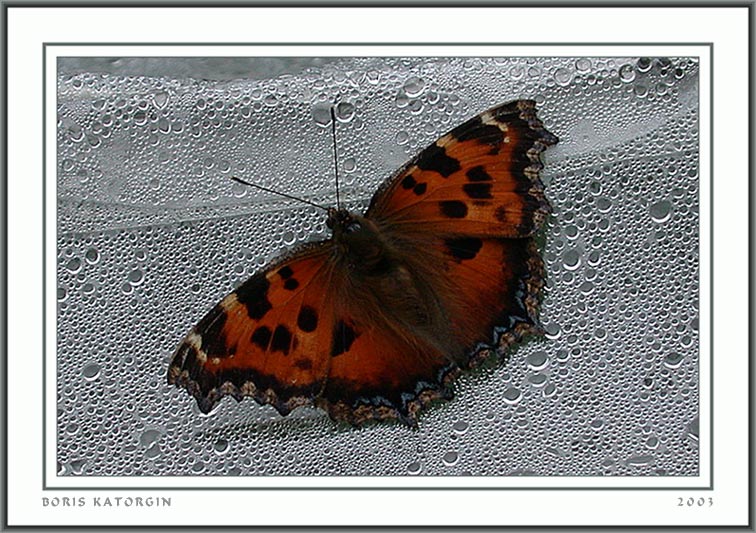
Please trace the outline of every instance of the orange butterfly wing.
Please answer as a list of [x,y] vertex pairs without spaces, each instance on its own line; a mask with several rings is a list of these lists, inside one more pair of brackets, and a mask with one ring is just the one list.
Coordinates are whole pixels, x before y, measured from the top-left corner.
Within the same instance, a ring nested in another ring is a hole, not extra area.
[[548,146],[557,142],[557,138],[545,130],[536,116],[534,101],[522,100],[498,106],[468,121],[442,137],[411,160],[374,196],[366,215],[383,226],[398,231],[419,231],[501,237],[524,237],[533,234],[542,224],[550,210],[538,173],[541,169],[540,153]]
[[326,303],[331,264],[327,260],[331,249],[327,241],[309,246],[270,268],[253,276],[217,304],[189,333],[176,350],[168,372],[168,381],[184,387],[196,398],[201,411],[208,413],[223,396],[231,395],[240,401],[246,395],[263,404],[271,404],[282,414],[287,414],[295,407],[310,404],[321,391],[327,377],[334,308]]

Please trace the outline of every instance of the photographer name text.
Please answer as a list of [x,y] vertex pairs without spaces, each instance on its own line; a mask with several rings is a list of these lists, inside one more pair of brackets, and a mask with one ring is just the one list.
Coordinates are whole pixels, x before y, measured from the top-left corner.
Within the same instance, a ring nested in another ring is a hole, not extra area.
[[81,496],[77,497],[42,497],[42,507],[114,507],[134,508],[143,507],[171,507],[171,497],[150,497],[128,496],[94,496],[88,497]]

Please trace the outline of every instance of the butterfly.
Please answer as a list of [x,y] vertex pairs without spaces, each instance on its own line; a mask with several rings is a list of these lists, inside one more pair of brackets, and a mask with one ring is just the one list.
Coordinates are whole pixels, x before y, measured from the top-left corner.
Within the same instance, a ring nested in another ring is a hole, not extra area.
[[419,411],[432,402],[452,398],[452,383],[461,371],[475,366],[495,352],[503,359],[506,349],[525,335],[541,331],[537,315],[544,285],[544,265],[534,237],[551,211],[539,173],[542,168],[541,153],[559,140],[542,126],[532,100],[518,100],[495,107],[461,124],[419,153],[379,187],[363,216],[340,208],[328,208],[326,224],[333,234],[328,239],[301,245],[251,277],[213,307],[186,336],[175,351],[167,373],[167,382],[184,388],[196,399],[199,409],[206,414],[227,394],[239,401],[246,397],[274,407],[282,416],[301,406],[315,406],[325,410],[333,420],[359,426],[367,421],[395,419],[416,426]]

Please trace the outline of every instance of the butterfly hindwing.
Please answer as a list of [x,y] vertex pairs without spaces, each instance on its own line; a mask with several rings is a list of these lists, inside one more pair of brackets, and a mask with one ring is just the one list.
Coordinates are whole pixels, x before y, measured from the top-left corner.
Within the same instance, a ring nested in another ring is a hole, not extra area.
[[443,269],[453,290],[443,296],[450,321],[451,328],[461,343],[469,348],[467,355],[473,357],[473,364],[482,353],[475,349],[488,344],[500,351],[527,334],[540,328],[537,314],[544,282],[543,265],[540,253],[532,238],[521,239],[462,237],[446,237],[438,245],[445,257]]
[[325,388],[317,403],[335,419],[357,424],[370,420],[380,420],[397,418],[412,425],[416,424],[416,412],[433,400],[451,397],[449,383],[458,374],[459,366],[449,360],[441,350],[408,335],[395,336],[385,329],[372,327],[368,324],[345,317],[337,322],[335,334],[336,343]]

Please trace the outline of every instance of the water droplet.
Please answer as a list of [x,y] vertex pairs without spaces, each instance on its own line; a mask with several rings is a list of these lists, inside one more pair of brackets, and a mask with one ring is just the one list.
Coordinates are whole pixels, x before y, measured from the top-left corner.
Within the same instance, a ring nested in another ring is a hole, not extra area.
[[131,284],[135,285],[139,285],[143,281],[144,277],[144,273],[141,270],[137,269],[130,272],[128,276],[128,280]]
[[575,65],[578,72],[586,72],[591,69],[591,63],[590,59],[586,58],[581,58],[576,61]]
[[503,396],[504,402],[510,405],[514,405],[518,403],[522,398],[522,394],[521,390],[515,387],[509,387],[504,391]]
[[445,454],[442,459],[443,463],[447,466],[451,466],[455,465],[458,461],[459,457],[458,453],[454,451],[450,451]]
[[571,271],[578,269],[581,263],[581,255],[577,250],[573,249],[568,249],[563,254],[563,263],[566,270]]
[[295,243],[296,238],[295,234],[291,231],[287,231],[283,234],[282,238],[283,242],[288,246],[289,246]]
[[335,112],[337,119],[341,122],[348,122],[352,120],[354,116],[355,112],[355,108],[354,104],[347,102],[339,102],[336,106]]
[[627,64],[622,66],[621,66],[619,70],[619,74],[620,80],[626,83],[629,83],[635,80],[636,76],[635,70],[632,65]]
[[396,143],[400,145],[406,144],[409,140],[409,136],[407,132],[402,130],[397,133],[395,137]]
[[684,358],[683,354],[676,352],[671,352],[665,356],[663,363],[665,367],[672,369],[676,369],[680,367]]
[[589,281],[585,281],[580,285],[579,289],[584,295],[588,295],[592,293],[594,289],[594,284]]
[[318,125],[323,126],[330,126],[331,120],[330,110],[330,106],[317,105],[312,108],[312,115],[314,120]]
[[68,128],[68,134],[71,141],[75,143],[81,142],[85,137],[84,131],[81,127],[76,124],[71,124]]
[[603,428],[606,422],[602,419],[594,419],[591,423],[591,428],[595,430],[599,430]]
[[597,251],[593,251],[588,254],[587,263],[592,266],[597,266],[600,262],[600,253]]
[[640,57],[636,63],[638,71],[641,72],[646,72],[650,70],[652,65],[651,59],[647,57]]
[[229,442],[224,439],[218,439],[213,446],[214,451],[219,455],[221,455],[227,452],[229,448]]
[[76,273],[80,271],[82,264],[81,260],[78,258],[71,258],[66,265],[66,269],[73,273]]
[[530,369],[535,370],[542,370],[548,366],[548,354],[544,351],[537,351],[527,356],[527,363]]
[[149,447],[157,442],[161,435],[160,431],[153,429],[148,429],[143,432],[140,437],[140,443],[142,446]]
[[611,200],[607,198],[603,197],[599,197],[596,201],[596,205],[599,212],[605,213],[611,210],[612,204]]
[[65,287],[60,287],[58,288],[57,289],[57,298],[59,302],[62,302],[66,300],[68,296],[68,293]]
[[407,470],[408,474],[413,475],[419,475],[422,470],[422,466],[420,462],[416,461],[411,463],[407,466]]
[[562,86],[569,85],[572,80],[572,73],[568,69],[564,68],[559,68],[554,71],[554,78],[557,83]]
[[163,92],[155,95],[154,95],[153,99],[156,107],[161,108],[161,109],[165,107],[168,101],[169,97],[168,93]]
[[99,364],[95,363],[89,363],[83,367],[82,372],[83,377],[88,381],[94,381],[99,377],[101,372],[101,368]]
[[469,424],[467,422],[463,421],[457,421],[453,424],[452,428],[455,433],[461,435],[465,433],[466,433],[469,428]]
[[654,455],[638,455],[628,458],[625,463],[629,466],[646,466],[652,464],[654,461]]
[[659,446],[659,440],[656,436],[651,436],[646,440],[645,445],[647,448],[652,449],[657,449]]
[[160,118],[158,122],[158,129],[161,133],[166,134],[170,132],[170,127],[171,129],[170,122],[165,118]]
[[544,329],[546,338],[550,340],[558,340],[561,336],[561,330],[559,325],[555,323],[551,322],[544,325]]
[[156,444],[151,446],[145,451],[144,457],[148,459],[154,459],[160,456],[162,452],[162,451],[159,445]]
[[409,98],[404,91],[399,91],[396,96],[395,101],[396,106],[400,108],[402,108],[406,107],[409,103],[410,99]]
[[534,373],[528,377],[529,383],[535,387],[541,387],[546,384],[548,380],[548,375],[541,373]]
[[100,257],[100,256],[99,252],[95,249],[94,248],[90,248],[85,254],[85,258],[87,262],[91,264],[95,264],[99,261]]
[[404,90],[408,97],[416,97],[420,95],[425,87],[425,82],[420,78],[414,76],[407,79],[404,84]]
[[657,223],[663,223],[670,219],[671,213],[671,205],[669,201],[661,201],[651,205],[649,209],[652,220]]

